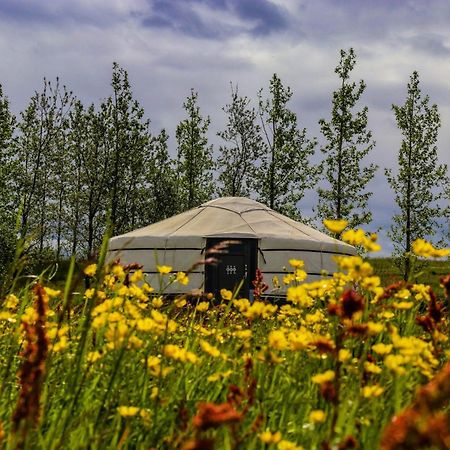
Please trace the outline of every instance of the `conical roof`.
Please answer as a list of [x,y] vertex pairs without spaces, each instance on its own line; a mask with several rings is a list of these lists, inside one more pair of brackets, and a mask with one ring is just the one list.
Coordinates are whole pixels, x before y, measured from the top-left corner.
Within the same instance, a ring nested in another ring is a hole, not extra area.
[[347,253],[354,254],[354,248],[310,227],[285,216],[256,201],[241,197],[223,197],[205,203],[198,207],[172,217],[111,239],[110,244],[110,250],[153,248],[201,248],[204,244],[204,238],[211,237],[255,238],[260,240],[259,247],[262,250],[270,248],[316,250],[330,250],[337,253]]

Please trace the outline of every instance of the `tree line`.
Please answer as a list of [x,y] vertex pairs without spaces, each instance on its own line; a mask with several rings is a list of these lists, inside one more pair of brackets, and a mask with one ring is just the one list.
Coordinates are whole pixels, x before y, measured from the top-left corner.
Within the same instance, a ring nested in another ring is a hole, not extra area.
[[[268,88],[258,91],[256,106],[232,84],[230,102],[222,108],[228,119],[225,128],[217,133],[221,143],[215,153],[207,138],[211,119],[202,115],[198,103],[198,93],[192,90],[184,102],[185,119],[175,129],[176,152],[169,152],[169,135],[164,128],[157,134],[150,132],[150,122],[138,101],[134,98],[126,70],[113,63],[111,95],[99,104],[86,106],[57,79],[54,83],[44,79],[42,91],[34,93],[27,107],[17,119],[11,112],[8,99],[0,87],[0,272],[5,269],[12,256],[18,239],[25,243],[26,251],[38,259],[59,260],[73,254],[80,258],[93,258],[105,231],[106,223],[112,223],[114,234],[119,234],[163,219],[196,206],[216,196],[249,196],[294,219],[306,220],[298,206],[308,190],[316,188],[318,195],[315,219],[331,218],[348,220],[351,227],[367,224],[373,219],[367,205],[370,195],[367,186],[378,168],[375,164],[364,165],[363,158],[375,149],[375,142],[368,127],[368,107],[359,104],[366,87],[364,81],[353,81],[350,75],[356,64],[355,50],[342,51],[335,72],[339,81],[339,88],[333,92],[330,117],[319,121],[323,142],[319,149],[323,156],[321,162],[313,163],[312,158],[319,146],[316,138],[310,138],[289,106],[293,93],[275,73],[271,79]],[[409,252],[414,239],[434,235],[443,222],[448,228],[449,210],[441,201],[450,199],[450,186],[446,166],[439,163],[436,145],[440,123],[439,108],[420,92],[418,72],[414,72],[409,80],[405,104],[392,106],[402,138],[396,170],[386,169],[386,176],[395,196],[398,212],[393,218],[390,234],[398,254]]]

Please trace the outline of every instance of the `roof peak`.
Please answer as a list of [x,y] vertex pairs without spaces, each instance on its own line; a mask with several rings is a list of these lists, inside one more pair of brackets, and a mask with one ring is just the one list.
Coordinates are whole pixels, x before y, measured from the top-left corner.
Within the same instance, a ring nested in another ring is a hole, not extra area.
[[242,212],[250,209],[253,210],[271,210],[269,207],[261,203],[246,197],[220,197],[206,202],[199,206],[199,208],[210,207],[220,207],[229,210],[237,212]]

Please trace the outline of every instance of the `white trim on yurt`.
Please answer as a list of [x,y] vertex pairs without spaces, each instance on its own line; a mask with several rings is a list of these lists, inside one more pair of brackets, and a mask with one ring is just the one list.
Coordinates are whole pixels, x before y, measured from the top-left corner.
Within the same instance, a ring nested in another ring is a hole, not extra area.
[[[275,274],[280,278],[285,274],[283,269],[291,258],[300,259],[305,262],[305,269],[308,274],[307,282],[320,278],[323,272],[334,273],[336,266],[333,255],[356,255],[355,248],[299,222],[293,220],[251,199],[239,197],[224,197],[207,202],[198,207],[164,220],[113,238],[109,242],[108,261],[119,259],[123,264],[134,263],[141,264],[149,282],[157,288],[158,275],[156,271],[156,264],[172,266],[174,272],[186,271],[196,263],[203,259],[208,239],[213,238],[231,239],[235,240],[256,239],[258,243],[257,267],[261,269],[270,288]],[[204,288],[205,276],[204,266],[200,266],[189,275],[190,282],[187,287],[175,283],[169,288],[168,293],[179,293]]]

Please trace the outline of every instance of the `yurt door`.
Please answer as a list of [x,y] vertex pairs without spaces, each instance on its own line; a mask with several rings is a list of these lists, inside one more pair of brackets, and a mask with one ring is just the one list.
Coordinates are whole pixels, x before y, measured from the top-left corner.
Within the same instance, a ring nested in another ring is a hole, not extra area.
[[[207,265],[205,269],[205,288],[207,292],[211,292],[218,296],[220,290],[224,288],[233,291],[242,283],[239,293],[241,297],[249,298],[252,282],[255,278],[256,273],[257,255],[257,239],[238,239],[239,243],[235,243],[226,247],[224,253],[219,253],[211,255],[218,260],[217,265]],[[206,240],[208,249],[230,238],[210,238]]]

